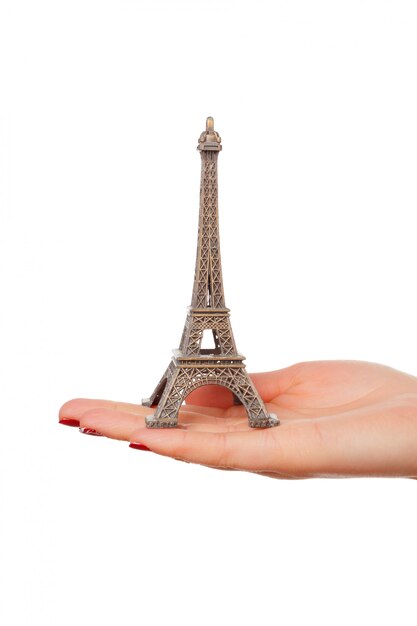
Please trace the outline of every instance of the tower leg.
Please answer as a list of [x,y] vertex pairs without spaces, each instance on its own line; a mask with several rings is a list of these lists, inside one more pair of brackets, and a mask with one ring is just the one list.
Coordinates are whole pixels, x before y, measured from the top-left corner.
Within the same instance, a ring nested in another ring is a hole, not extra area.
[[144,398],[141,403],[143,407],[144,406],[150,407],[153,406],[158,405],[159,402],[164,390],[171,372],[171,362],[149,398]]
[[155,413],[150,415],[146,416],[145,421],[147,427],[152,428],[169,428],[176,427],[178,422],[178,411],[185,397],[187,385],[184,379],[184,373],[181,368],[176,367],[174,363],[171,362],[165,375],[167,379],[164,389],[157,406]]
[[277,426],[280,422],[279,418],[274,414],[268,413],[256,389],[245,368],[237,369],[234,382],[237,386],[238,392],[235,392],[247,411],[248,417],[248,423],[251,428],[264,428]]

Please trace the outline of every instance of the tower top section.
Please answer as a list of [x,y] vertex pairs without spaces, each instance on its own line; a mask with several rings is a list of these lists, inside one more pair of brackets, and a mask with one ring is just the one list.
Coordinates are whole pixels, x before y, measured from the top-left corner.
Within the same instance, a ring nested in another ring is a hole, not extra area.
[[218,133],[214,129],[214,122],[213,117],[207,117],[206,124],[206,130],[201,133],[198,144],[197,149],[201,151],[220,151],[222,148],[221,142],[221,138]]

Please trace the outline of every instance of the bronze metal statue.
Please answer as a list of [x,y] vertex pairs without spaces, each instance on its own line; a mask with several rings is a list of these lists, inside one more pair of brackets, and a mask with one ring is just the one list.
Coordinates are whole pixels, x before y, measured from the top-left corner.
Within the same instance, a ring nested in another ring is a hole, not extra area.
[[[280,423],[277,416],[268,412],[246,370],[243,356],[237,352],[230,321],[229,310],[225,305],[220,252],[218,213],[218,187],[217,166],[218,154],[222,148],[220,135],[215,131],[213,117],[207,117],[206,129],[200,136],[198,146],[201,156],[201,175],[199,220],[197,254],[191,306],[189,307],[179,349],[173,351],[174,356],[150,398],[142,400],[142,405],[156,408],[154,413],[146,417],[146,426],[153,428],[177,427],[179,409],[187,395],[198,387],[211,384],[224,386],[233,392],[235,403],[244,405],[248,415],[249,425],[256,428],[276,426]],[[214,345],[211,349],[202,347],[203,333],[207,330],[212,333]]]

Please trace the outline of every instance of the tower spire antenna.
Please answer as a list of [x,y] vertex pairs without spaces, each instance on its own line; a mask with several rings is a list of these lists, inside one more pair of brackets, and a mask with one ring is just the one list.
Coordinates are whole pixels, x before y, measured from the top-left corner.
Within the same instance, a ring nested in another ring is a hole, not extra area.
[[[146,426],[153,428],[177,427],[179,408],[189,393],[199,387],[211,384],[223,386],[232,391],[235,403],[245,406],[248,417],[249,426],[259,428],[279,425],[278,417],[268,412],[246,370],[243,356],[237,351],[230,320],[230,311],[225,304],[220,251],[218,208],[218,185],[217,166],[218,156],[222,148],[220,135],[215,131],[213,117],[206,117],[206,130],[201,133],[197,147],[201,155],[201,171],[199,221],[196,260],[191,305],[188,310],[180,344],[166,370],[151,396],[142,401],[142,405],[155,408],[155,413],[146,417]],[[213,341],[211,348],[203,348],[202,343],[204,331],[211,333]]]

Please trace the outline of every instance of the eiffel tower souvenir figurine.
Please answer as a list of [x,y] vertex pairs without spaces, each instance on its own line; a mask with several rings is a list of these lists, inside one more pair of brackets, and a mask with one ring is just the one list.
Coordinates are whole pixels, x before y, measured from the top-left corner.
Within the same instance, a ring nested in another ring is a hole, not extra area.
[[[244,362],[245,357],[237,352],[230,321],[229,310],[225,305],[222,275],[219,239],[217,163],[219,153],[222,148],[220,135],[215,131],[213,117],[207,117],[206,130],[201,134],[197,148],[201,155],[201,175],[199,220],[197,254],[191,306],[189,307],[179,349],[173,351],[174,356],[150,398],[142,400],[142,406],[156,407],[154,414],[146,416],[146,426],[152,428],[177,427],[179,409],[187,395],[198,387],[211,384],[224,386],[233,392],[235,404],[243,404],[248,415],[249,426],[256,428],[276,426],[280,423],[276,415],[268,413],[255,387],[247,373]],[[210,349],[202,347],[203,332],[207,330],[213,334],[214,346]]]

